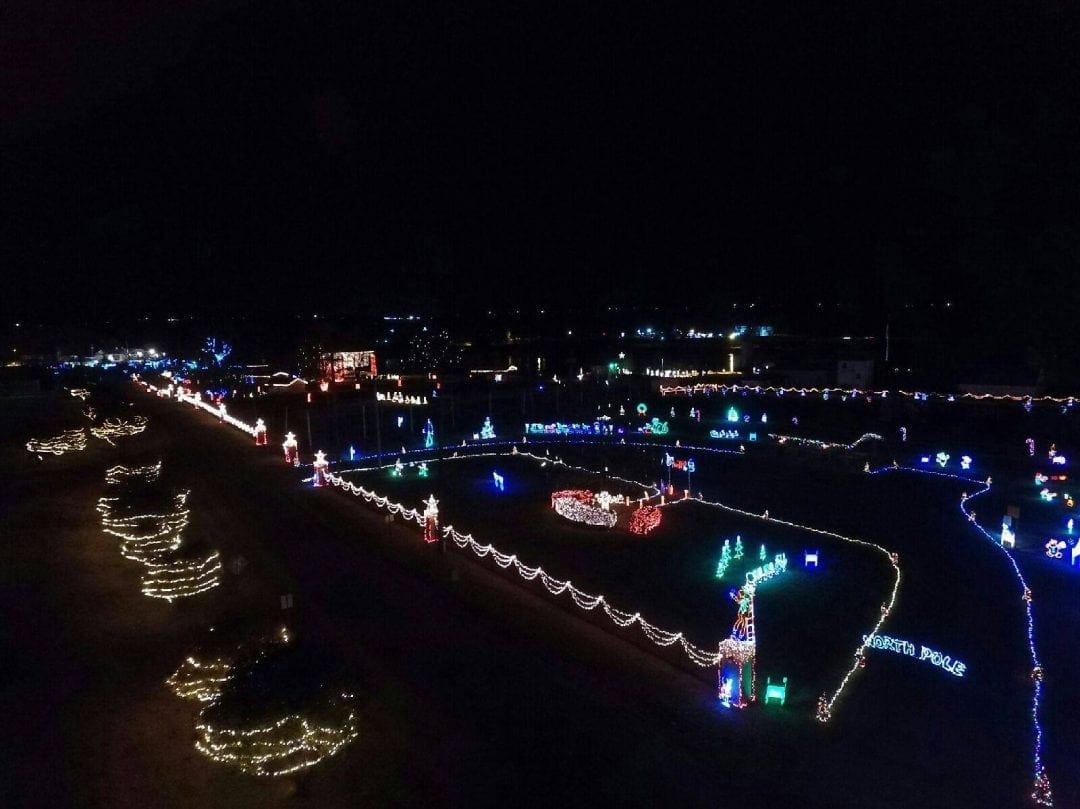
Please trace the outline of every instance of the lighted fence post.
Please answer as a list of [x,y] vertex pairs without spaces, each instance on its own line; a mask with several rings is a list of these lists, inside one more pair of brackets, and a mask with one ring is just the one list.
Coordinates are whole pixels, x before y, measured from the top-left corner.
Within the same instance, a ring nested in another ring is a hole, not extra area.
[[315,459],[313,463],[314,475],[314,487],[324,487],[330,485],[327,476],[328,466],[328,462],[325,458],[325,453],[321,450],[316,452]]
[[439,537],[438,524],[438,514],[437,501],[432,494],[425,503],[425,509],[423,513],[424,523],[424,532],[423,537],[425,542],[430,544],[437,542]]
[[282,446],[286,463],[297,465],[299,464],[298,453],[298,443],[294,433],[288,432]]

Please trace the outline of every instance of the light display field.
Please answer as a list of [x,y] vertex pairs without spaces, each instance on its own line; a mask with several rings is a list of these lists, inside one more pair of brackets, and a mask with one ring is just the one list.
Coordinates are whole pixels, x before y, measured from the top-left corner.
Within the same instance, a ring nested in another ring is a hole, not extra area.
[[[399,477],[389,468],[345,473],[345,479],[381,493],[400,503],[418,505],[432,492],[439,501],[440,521],[533,565],[593,595],[603,594],[607,602],[620,610],[637,613],[665,631],[682,632],[692,644],[712,652],[730,634],[737,610],[729,593],[745,582],[747,573],[761,566],[760,548],[766,546],[765,562],[773,562],[777,553],[787,553],[788,570],[758,585],[756,600],[758,668],[763,690],[765,678],[790,678],[786,705],[811,718],[818,695],[834,690],[850,664],[852,653],[880,615],[880,603],[888,598],[894,579],[893,569],[879,553],[826,537],[725,511],[694,501],[664,505],[661,525],[645,537],[628,532],[630,516],[643,492],[640,486],[559,465],[505,455],[501,457],[457,458],[429,464],[429,476],[420,478],[418,466],[406,466]],[[632,506],[611,506],[619,518],[613,529],[574,524],[551,509],[550,493],[570,488],[632,497]],[[644,479],[645,465],[659,478],[663,451],[607,447],[600,467],[636,480]],[[553,447],[549,451],[575,465],[590,466],[589,448]],[[741,537],[745,557],[731,560],[722,579],[716,575],[725,538],[733,549]],[[748,466],[746,458],[714,457],[696,464]],[[804,551],[819,551],[819,567],[804,568]],[[638,629],[623,630],[624,634],[649,645]],[[755,486],[748,478],[742,498],[752,500]],[[728,491],[725,502],[739,504],[738,492]],[[492,473],[497,471],[505,482],[499,491]],[[715,677],[715,668],[707,668],[703,676]],[[539,445],[521,446],[536,452]]]

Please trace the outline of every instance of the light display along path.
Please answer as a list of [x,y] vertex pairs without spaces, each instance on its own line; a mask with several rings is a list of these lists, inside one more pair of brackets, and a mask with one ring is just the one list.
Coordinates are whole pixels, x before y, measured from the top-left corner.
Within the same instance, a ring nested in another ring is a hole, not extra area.
[[[525,581],[539,580],[554,597],[568,592],[576,605],[583,610],[590,611],[602,606],[605,613],[621,629],[637,623],[650,641],[663,648],[679,643],[690,661],[701,667],[719,666],[721,654],[695,646],[682,633],[663,629],[648,622],[637,612],[624,611],[612,606],[602,594],[590,594],[575,587],[570,580],[558,580],[539,567],[528,566],[514,554],[503,553],[490,543],[481,543],[470,534],[462,534],[450,525],[442,529],[443,534],[462,549],[468,548],[480,558],[490,556],[502,570],[512,566]],[[666,503],[666,507],[692,502],[767,523],[771,523],[872,549],[882,554],[894,571],[893,585],[887,599],[881,606],[879,618],[866,634],[866,638],[854,651],[854,661],[830,696],[823,695],[816,718],[826,722],[831,716],[835,704],[858,669],[867,647],[882,627],[895,603],[900,583],[900,571],[897,554],[875,543],[749,511],[713,501],[681,498]],[[655,485],[612,475],[584,467],[571,465],[560,459],[537,455],[527,452],[498,452],[488,445],[480,452],[462,454],[462,448],[451,448],[459,454],[442,461],[461,460],[482,457],[504,457],[511,455],[606,477],[640,487],[653,500],[661,495]],[[391,502],[387,497],[346,480],[342,475],[329,473],[328,482],[423,527],[422,511]],[[652,449],[693,449],[708,452],[711,448],[695,448],[653,444]],[[355,472],[371,471],[388,468],[388,464],[349,470]],[[734,454],[730,451],[713,450],[718,454]]]

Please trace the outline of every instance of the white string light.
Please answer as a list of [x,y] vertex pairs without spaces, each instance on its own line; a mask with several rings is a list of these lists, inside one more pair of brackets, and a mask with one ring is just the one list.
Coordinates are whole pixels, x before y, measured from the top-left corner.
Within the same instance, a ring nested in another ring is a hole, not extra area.
[[47,439],[32,439],[27,442],[26,447],[27,451],[37,454],[50,454],[59,456],[69,452],[81,451],[86,449],[88,440],[84,430],[80,428],[65,431],[58,435]]
[[99,426],[89,428],[94,437],[105,441],[111,445],[115,446],[112,439],[139,434],[145,431],[148,421],[145,416],[137,415],[130,421],[119,419],[107,419]]

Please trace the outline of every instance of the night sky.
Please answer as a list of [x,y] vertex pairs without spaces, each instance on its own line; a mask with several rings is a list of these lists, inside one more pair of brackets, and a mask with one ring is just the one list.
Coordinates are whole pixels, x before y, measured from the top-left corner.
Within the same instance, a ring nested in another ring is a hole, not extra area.
[[4,317],[64,316],[77,312],[258,310],[278,306],[364,311],[566,301],[710,303],[757,297],[800,305],[819,298],[882,313],[907,303],[954,302],[977,329],[1067,329],[1078,288],[1080,173],[1075,39],[1064,2],[917,4],[834,4],[820,17],[747,4],[508,3],[416,4],[146,2],[132,7],[16,1],[5,9],[1,43],[0,294]]

